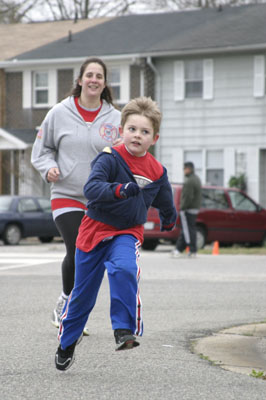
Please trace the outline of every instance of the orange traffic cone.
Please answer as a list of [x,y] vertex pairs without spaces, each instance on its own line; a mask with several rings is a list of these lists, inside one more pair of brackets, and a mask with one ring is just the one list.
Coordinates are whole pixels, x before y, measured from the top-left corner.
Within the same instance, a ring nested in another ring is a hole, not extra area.
[[188,254],[190,250],[189,246],[187,246],[185,250],[186,253]]
[[219,255],[219,242],[217,241],[215,241],[213,246],[212,255]]

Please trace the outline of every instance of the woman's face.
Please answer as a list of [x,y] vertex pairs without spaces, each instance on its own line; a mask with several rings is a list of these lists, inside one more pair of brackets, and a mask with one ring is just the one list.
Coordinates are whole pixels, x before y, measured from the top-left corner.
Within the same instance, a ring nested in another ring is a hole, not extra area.
[[91,62],[93,63],[88,64],[84,71],[84,72],[81,79],[79,79],[79,84],[81,87],[81,91],[82,95],[84,95],[89,98],[93,97],[96,98],[100,98],[101,94],[105,87],[105,80],[103,67],[100,64]]

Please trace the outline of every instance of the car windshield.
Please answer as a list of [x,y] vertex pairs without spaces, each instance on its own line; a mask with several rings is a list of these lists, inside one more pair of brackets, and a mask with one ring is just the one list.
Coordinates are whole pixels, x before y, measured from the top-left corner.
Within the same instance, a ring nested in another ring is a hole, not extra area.
[[1,197],[0,195],[0,211],[7,211],[9,210],[12,199],[11,197]]

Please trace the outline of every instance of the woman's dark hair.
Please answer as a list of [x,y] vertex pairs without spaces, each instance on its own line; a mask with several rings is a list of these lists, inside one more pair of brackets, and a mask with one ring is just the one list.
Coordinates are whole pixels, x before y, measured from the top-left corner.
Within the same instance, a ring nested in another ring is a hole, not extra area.
[[107,84],[107,68],[105,64],[101,59],[97,58],[87,58],[81,66],[78,78],[76,79],[74,88],[71,90],[70,95],[72,95],[76,97],[79,97],[81,93],[81,87],[79,84],[79,79],[81,79],[87,66],[92,63],[96,63],[100,65],[103,69],[104,73],[104,78],[106,86],[105,87],[101,94],[101,99],[102,99],[106,100],[108,104],[113,104],[113,99],[111,89]]

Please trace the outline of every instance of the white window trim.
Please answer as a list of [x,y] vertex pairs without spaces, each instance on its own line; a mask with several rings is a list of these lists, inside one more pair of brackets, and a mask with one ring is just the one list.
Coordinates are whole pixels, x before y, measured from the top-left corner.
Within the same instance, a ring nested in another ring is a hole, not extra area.
[[114,99],[114,102],[118,104],[124,104],[128,103],[129,99],[129,90],[130,84],[129,86],[130,76],[130,71],[129,64],[108,64],[107,69],[108,67],[108,70],[112,68],[119,68],[120,70],[120,99]]
[[[204,159],[204,168],[205,172],[204,173],[205,179],[205,183],[207,183],[208,185],[207,178],[207,172],[213,170],[217,169],[218,170],[222,170],[223,172],[223,187],[225,184],[225,150],[222,148],[206,148],[208,149],[204,149],[205,156]],[[223,165],[220,167],[215,168],[209,167],[207,165],[207,153],[210,152],[215,152],[213,151],[221,152],[222,154],[222,161]]]
[[[32,72],[32,83],[33,81],[32,88],[32,99],[33,107],[36,108],[42,108],[47,106],[49,102],[49,72],[46,70],[38,70]],[[47,86],[40,87],[39,85],[37,88],[36,83],[36,75],[42,73],[47,75]],[[47,91],[47,102],[42,103],[38,103],[36,102],[37,94],[40,91]]]
[[258,56],[254,56],[254,76],[253,93],[254,97],[264,97],[265,93],[265,56],[263,55],[256,55]]
[[[185,84],[184,65],[184,61],[175,61],[174,64],[174,101],[181,101],[185,100]],[[202,99],[206,100],[210,100],[214,98],[213,87],[213,59],[203,59],[203,92]]]
[[209,100],[213,99],[213,60],[211,59],[204,59],[203,62],[203,99],[205,100]]
[[33,80],[33,73],[42,71],[37,69],[33,70],[27,70],[23,71],[23,109],[32,108],[49,108],[57,103],[57,70],[51,68],[46,70],[48,73],[48,103],[42,104],[35,104],[34,102],[33,89],[34,91]]
[[174,64],[174,100],[176,101],[180,101],[184,100],[185,96],[185,85],[184,66],[184,61],[175,61]]

